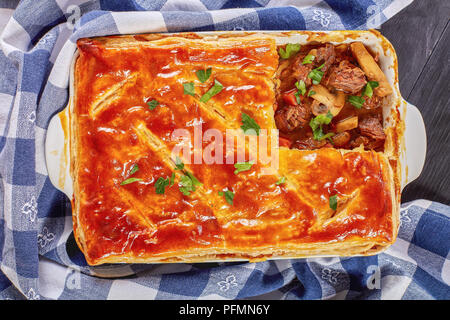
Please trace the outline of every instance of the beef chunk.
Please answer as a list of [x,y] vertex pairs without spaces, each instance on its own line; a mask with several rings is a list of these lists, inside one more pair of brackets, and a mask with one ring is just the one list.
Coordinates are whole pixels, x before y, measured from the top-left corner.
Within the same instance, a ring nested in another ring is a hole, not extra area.
[[305,82],[306,86],[310,86],[311,84],[311,79],[307,77],[309,76],[308,75],[313,68],[312,64],[302,64],[302,63],[304,56],[300,56],[294,60],[291,67],[290,71],[293,77],[297,80],[302,80]]
[[312,69],[311,65],[298,65],[294,70],[293,74],[296,79],[298,80],[302,80],[304,81],[306,86],[310,86],[312,81],[309,77],[308,79],[308,75]]
[[324,64],[320,71],[326,72],[329,68],[334,62],[336,57],[334,46],[330,44],[326,44],[318,49],[313,63],[309,64],[303,64],[303,60],[306,54],[299,53],[294,57],[290,66],[282,71],[280,79],[282,80],[289,79],[289,83],[293,77],[296,81],[303,80],[308,88],[312,84],[312,80],[308,78],[308,74],[312,71],[313,68],[316,68],[322,64]]
[[350,141],[349,144],[350,148],[354,148],[358,147],[362,144],[366,150],[371,150],[382,151],[384,146],[384,139],[378,139],[378,140],[366,137],[361,135]]
[[364,136],[358,136],[350,142],[350,147],[352,148],[356,148],[360,146],[362,143],[365,146],[369,144],[370,140],[370,139]]
[[382,98],[374,94],[371,98],[365,97],[364,96],[365,101],[363,105],[363,108],[368,109],[375,109],[380,107],[382,103]]
[[378,151],[383,149],[384,143],[386,138],[379,115],[371,114],[364,117],[360,120],[358,125],[359,131],[361,135],[357,135],[349,144],[351,148],[359,147],[362,143],[365,149],[374,150]]
[[346,60],[342,60],[338,67],[333,68],[329,77],[328,84],[339,90],[341,90],[347,93],[354,94],[360,91],[367,83],[364,72],[360,68],[353,65]]
[[283,70],[280,75],[280,81],[284,84],[288,85],[282,89],[287,89],[287,87],[293,86],[295,82],[299,80],[303,80],[307,86],[311,86],[311,79],[307,78],[309,73],[313,68],[312,64],[303,65],[302,62],[305,55],[298,53],[292,60],[288,67]]
[[371,139],[365,146],[366,149],[378,151],[382,151],[384,146],[384,139],[382,140],[377,140]]
[[302,105],[297,105],[295,106],[286,106],[279,109],[275,112],[275,121],[278,129],[284,132],[290,132],[294,130],[303,126],[308,123],[310,117],[310,113],[307,107]]
[[316,140],[312,137],[308,137],[308,138],[301,139],[294,142],[291,147],[296,148],[302,150],[312,150],[321,148],[326,147],[332,147],[332,145],[327,141],[325,139],[320,141]]
[[359,123],[359,128],[362,135],[370,138],[376,140],[385,140],[386,137],[381,123],[377,117],[375,116],[370,116],[363,118]]
[[334,62],[336,57],[335,49],[333,45],[332,45],[328,43],[323,46],[317,49],[317,55],[314,61],[316,67],[320,66],[321,64],[325,64],[324,65],[321,69],[321,71],[326,72]]

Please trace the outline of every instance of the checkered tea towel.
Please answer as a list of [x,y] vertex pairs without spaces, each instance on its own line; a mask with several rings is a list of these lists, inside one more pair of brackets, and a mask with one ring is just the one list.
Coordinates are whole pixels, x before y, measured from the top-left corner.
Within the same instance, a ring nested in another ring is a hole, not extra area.
[[411,0],[284,0],[280,1],[258,0],[152,0],[70,0],[24,0],[19,3],[0,0],[0,292],[2,299],[166,299],[261,298],[284,299],[386,299],[450,298],[450,264],[449,260],[450,232],[450,207],[422,200],[403,205],[401,213],[401,226],[398,240],[389,250],[376,256],[360,258],[334,258],[283,260],[254,263],[119,265],[88,266],[73,240],[70,200],[50,184],[44,157],[44,143],[49,119],[67,103],[69,67],[77,38],[124,33],[228,30],[360,29],[377,27],[411,2]]

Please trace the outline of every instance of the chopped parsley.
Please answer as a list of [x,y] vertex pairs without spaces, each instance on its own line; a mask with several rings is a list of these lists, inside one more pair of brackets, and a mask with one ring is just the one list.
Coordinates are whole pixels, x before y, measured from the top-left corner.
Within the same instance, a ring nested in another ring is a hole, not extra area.
[[186,171],[184,176],[182,176],[179,185],[179,189],[183,195],[188,196],[190,195],[190,193],[195,191],[197,186],[199,186],[203,184],[197,180],[191,173]]
[[137,164],[134,164],[130,171],[129,175],[131,176],[132,175],[139,170],[139,168]]
[[183,86],[184,90],[184,94],[191,95],[191,96],[195,96],[194,83],[192,82],[187,82],[189,83],[184,83]]
[[364,88],[362,92],[361,98],[362,97],[366,96],[370,98],[373,96],[373,89],[379,86],[379,83],[376,81],[369,81]]
[[212,68],[208,68],[205,70],[200,70],[196,71],[197,78],[198,78],[201,83],[202,83],[206,82],[209,78],[211,74],[212,70]]
[[141,181],[143,180],[139,178],[129,178],[125,180],[119,185],[126,185],[134,182]]
[[304,81],[302,80],[298,80],[300,81],[295,82],[295,85],[298,90],[299,93],[304,96],[304,95],[306,92],[306,85]]
[[169,182],[169,187],[173,186],[175,179],[175,174],[173,171]]
[[255,120],[245,113],[242,112],[241,116],[242,122],[241,128],[244,132],[244,134],[252,135],[256,135],[255,134],[259,136],[260,129],[261,129],[259,125],[257,124]]
[[354,96],[350,95],[349,97],[348,95],[348,101],[354,106],[358,109],[361,109],[364,103],[365,103],[365,99],[359,96]]
[[314,69],[309,72],[308,77],[308,78],[312,79],[313,84],[317,85],[318,84],[320,83],[324,74],[324,72],[320,70],[323,68],[324,64],[323,64],[317,68]]
[[227,190],[225,191],[220,191],[218,192],[219,196],[225,196],[225,200],[231,205],[233,205],[233,202],[235,194],[231,191]]
[[183,170],[184,168],[184,164],[178,156],[177,155],[175,162],[176,169],[174,170]]
[[304,81],[302,80],[298,80],[300,81],[295,82],[295,85],[297,89],[297,93],[296,91],[294,94],[297,104],[300,104],[301,102],[300,95],[304,96],[304,95],[306,92],[306,85]]
[[165,192],[165,188],[170,185],[170,180],[169,178],[165,178],[159,177],[156,182],[154,186],[155,186],[155,192],[158,194],[164,194]]
[[287,59],[291,57],[297,53],[299,50],[300,52],[300,44],[294,44],[288,43],[285,48],[286,49],[280,48],[279,50],[279,54],[283,59]]
[[302,64],[310,64],[314,61],[315,57],[314,55],[308,54],[303,60]]
[[329,197],[329,206],[332,210],[336,210],[337,208],[337,195],[336,195]]
[[310,126],[313,132],[313,136],[315,140],[321,141],[322,140],[330,137],[334,135],[334,133],[329,132],[331,133],[324,134],[322,128],[323,124],[328,125],[331,121],[333,117],[331,113],[328,111],[329,112],[325,115],[326,114],[320,114],[314,118],[310,120]]
[[285,183],[286,182],[286,178],[284,176],[280,178],[276,183],[276,185],[280,185]]
[[309,97],[316,94],[317,93],[313,90],[310,90],[307,95]]
[[301,101],[300,96],[301,92],[299,91],[295,92],[294,94],[296,101],[297,104],[301,104]]
[[[134,182],[141,181],[143,180],[139,178],[135,178],[131,177],[133,178],[128,178],[122,182],[121,183],[120,185],[126,185]],[[136,164],[134,164],[129,173],[128,176],[130,176],[137,172],[139,169],[138,165]]]
[[213,96],[221,92],[223,88],[223,86],[219,81],[215,80],[213,87],[206,92],[200,99],[200,101],[204,103],[211,99]]
[[148,105],[150,110],[154,110],[159,104],[159,102],[157,100],[153,99],[151,101],[147,102],[147,106]]
[[[189,196],[191,192],[195,191],[197,186],[199,186],[203,184],[191,173],[185,170],[184,169],[184,164],[178,156],[176,157],[175,166],[176,166],[175,170],[182,170],[183,174],[184,174],[181,178],[179,184],[179,189],[182,194],[186,196]],[[169,182],[171,187],[173,185],[174,177],[175,179],[175,174],[173,173],[171,178]]]
[[254,164],[253,161],[251,161],[247,162],[235,163],[234,166],[237,169],[234,172],[234,174],[237,174],[241,172],[250,170],[253,164]]
[[373,89],[379,86],[379,83],[376,81],[369,81],[363,89],[362,92],[361,96],[354,96],[350,95],[347,100],[355,107],[358,109],[361,109],[365,102],[364,96],[365,97],[371,98],[373,95]]

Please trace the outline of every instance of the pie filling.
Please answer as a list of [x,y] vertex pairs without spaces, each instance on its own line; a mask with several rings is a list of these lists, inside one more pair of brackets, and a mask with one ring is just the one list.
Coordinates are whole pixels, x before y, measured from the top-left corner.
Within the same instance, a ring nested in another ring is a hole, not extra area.
[[392,91],[384,75],[378,65],[378,57],[371,54],[369,50],[361,43],[355,43],[334,45],[329,43],[301,45],[287,44],[278,48],[279,56],[279,65],[277,73],[277,93],[275,119],[277,127],[280,131],[280,145],[292,148],[312,150],[327,147],[332,147],[344,149],[352,149],[363,145],[366,150],[384,151],[384,144],[386,137],[383,128],[383,119],[382,108],[384,100]]

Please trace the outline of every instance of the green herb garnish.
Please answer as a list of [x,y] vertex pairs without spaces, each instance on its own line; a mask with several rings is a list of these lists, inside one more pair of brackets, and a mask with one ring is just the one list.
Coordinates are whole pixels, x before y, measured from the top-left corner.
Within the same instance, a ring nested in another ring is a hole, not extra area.
[[231,205],[233,205],[233,202],[235,194],[232,192],[228,190],[224,191],[220,191],[218,192],[219,196],[225,196],[225,200]]
[[379,83],[376,81],[369,81],[364,88],[362,92],[361,98],[362,97],[366,96],[370,98],[373,96],[373,89],[379,86]]
[[131,176],[132,175],[139,170],[139,168],[137,164],[134,164],[130,171],[129,175]]
[[215,80],[213,87],[206,92],[200,99],[200,101],[204,103],[211,99],[212,97],[222,91],[223,87],[223,86],[219,81]]
[[[183,169],[185,168],[184,164],[178,156],[177,155],[175,162],[175,170],[181,170],[184,174],[181,178],[179,184],[179,189],[182,193],[184,195],[189,196],[191,192],[195,191],[197,186],[199,186],[203,184],[191,173]],[[175,174],[176,173],[172,173],[172,177],[171,177],[169,182],[169,186],[172,186],[174,184]]]
[[294,44],[288,43],[285,48],[286,49],[280,48],[279,50],[279,54],[283,59],[287,59],[291,57],[299,51],[301,46],[299,45],[301,44]]
[[286,179],[284,176],[280,178],[276,183],[276,185],[280,185],[285,183]]
[[336,210],[337,208],[337,195],[336,195],[329,197],[329,206],[332,210]]
[[165,178],[159,177],[156,182],[154,186],[155,186],[155,192],[158,194],[164,194],[165,192],[165,188],[170,184],[170,180],[169,178]]
[[314,61],[315,57],[314,55],[308,54],[303,60],[302,64],[310,64]]
[[194,83],[195,82],[191,82],[187,83],[184,83],[183,86],[184,90],[184,94],[191,95],[191,96],[195,96]]
[[175,179],[175,174],[173,171],[169,182],[169,187],[173,186]]
[[307,95],[309,97],[317,93],[313,90],[310,90]]
[[211,74],[212,70],[212,68],[208,68],[205,70],[200,70],[196,71],[196,73],[197,77],[201,83],[203,83],[207,81]]
[[176,169],[174,170],[183,170],[184,168],[184,164],[178,156],[177,155],[175,162]]
[[365,103],[365,99],[359,96],[354,96],[350,95],[347,100],[354,106],[358,109],[361,109],[364,103]]
[[304,81],[302,80],[298,80],[300,81],[295,82],[295,85],[298,90],[298,92],[302,95],[304,95],[306,92],[306,85]]
[[151,101],[147,102],[147,106],[148,105],[150,110],[154,110],[159,104],[159,102],[157,100],[153,99]]
[[324,134],[322,128],[323,124],[328,125],[331,121],[333,117],[333,115],[328,111],[329,112],[325,115],[326,114],[320,114],[314,118],[310,120],[310,126],[313,132],[313,136],[315,140],[321,141],[322,140],[330,137],[334,135],[334,133],[329,132],[331,133]]
[[257,134],[259,137],[260,127],[256,122],[255,120],[245,113],[242,112],[241,115],[242,123],[241,128],[244,132],[244,134],[253,135]]
[[[141,181],[143,179],[137,178],[129,178],[125,180],[119,185],[126,185],[137,181]],[[137,164],[134,164],[130,171],[131,172],[127,175],[129,176],[133,175],[135,173],[139,170],[139,168]]]
[[379,86],[379,83],[376,81],[369,81],[363,89],[362,92],[361,96],[354,96],[350,95],[347,100],[355,107],[358,109],[361,109],[365,102],[364,96],[365,97],[366,96],[370,99],[373,95],[373,89]]
[[253,164],[254,164],[253,161],[251,161],[247,162],[235,163],[234,166],[237,169],[234,172],[234,174],[237,174],[241,172],[250,170]]
[[318,84],[320,83],[324,74],[324,72],[320,70],[323,68],[324,64],[322,64],[322,65],[317,68],[316,68],[309,72],[308,77],[308,78],[312,79],[313,84],[317,85]]
[[129,178],[125,180],[119,185],[126,185],[134,182],[141,181],[143,180],[139,178]]
[[182,193],[184,195],[189,197],[190,193],[196,190],[196,187],[202,185],[202,183],[198,181],[198,179],[193,176],[190,172],[185,172],[185,175],[181,177],[181,179],[179,185],[179,189]]
[[301,92],[299,91],[295,92],[294,94],[296,101],[297,104],[301,104],[301,101],[300,96]]

